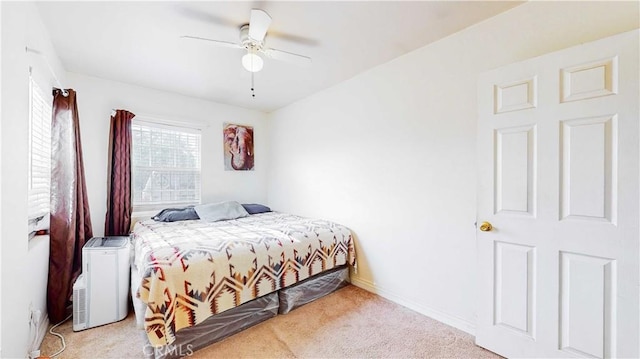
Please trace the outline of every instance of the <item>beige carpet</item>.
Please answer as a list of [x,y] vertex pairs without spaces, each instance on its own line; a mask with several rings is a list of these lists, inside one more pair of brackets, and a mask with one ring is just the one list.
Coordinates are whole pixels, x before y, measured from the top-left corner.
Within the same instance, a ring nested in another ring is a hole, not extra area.
[[[348,286],[336,292],[284,315],[280,315],[194,353],[190,358],[501,358],[495,354],[474,345],[474,339],[471,335],[436,321],[354,286]],[[132,313],[124,321],[74,333],[70,320],[57,329],[66,337],[67,349],[57,358],[141,358],[144,343],[142,331],[135,328],[134,318]],[[47,333],[41,348],[42,355],[50,355],[60,348],[60,339]]]

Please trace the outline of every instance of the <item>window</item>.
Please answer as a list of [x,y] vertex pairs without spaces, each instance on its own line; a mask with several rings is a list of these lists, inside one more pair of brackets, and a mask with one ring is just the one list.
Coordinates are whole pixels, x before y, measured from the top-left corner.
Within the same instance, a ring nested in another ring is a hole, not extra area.
[[132,127],[132,190],[134,211],[138,211],[156,209],[165,205],[180,204],[184,205],[200,203],[200,157],[201,137],[200,130],[184,127],[169,126],[161,124],[134,120]]
[[29,143],[28,202],[28,212],[29,220],[34,220],[40,217],[48,215],[50,210],[51,155],[51,132],[52,100],[51,96],[45,96],[41,89],[34,80],[30,76],[29,95]]

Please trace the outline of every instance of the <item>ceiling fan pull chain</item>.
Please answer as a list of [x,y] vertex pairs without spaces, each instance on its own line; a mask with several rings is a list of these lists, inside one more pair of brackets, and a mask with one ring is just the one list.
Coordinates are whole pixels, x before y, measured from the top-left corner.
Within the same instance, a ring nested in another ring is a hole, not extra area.
[[251,87],[252,97],[255,98],[254,83],[254,72],[251,72]]

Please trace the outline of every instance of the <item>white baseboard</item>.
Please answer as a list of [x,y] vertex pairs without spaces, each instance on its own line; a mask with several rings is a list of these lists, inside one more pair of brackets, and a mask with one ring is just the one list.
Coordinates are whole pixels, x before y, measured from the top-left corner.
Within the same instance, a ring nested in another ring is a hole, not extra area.
[[406,299],[392,291],[379,287],[367,280],[361,279],[354,275],[352,275],[350,279],[351,283],[356,286],[365,290],[381,296],[403,306],[413,310],[419,313],[468,333],[475,336],[475,323],[466,320],[446,313],[436,309],[430,308]]
[[48,330],[49,324],[50,326],[50,321],[48,317],[48,314],[45,314],[39,325],[40,325],[39,330],[37,334],[38,335],[36,341],[36,348],[40,348],[41,345],[43,341]]
[[40,353],[40,348],[48,330],[48,328],[50,323],[47,312],[40,319],[37,324],[37,332],[33,333],[33,326],[30,322],[29,329],[29,345],[26,349],[27,353],[26,358],[34,358],[39,357]]

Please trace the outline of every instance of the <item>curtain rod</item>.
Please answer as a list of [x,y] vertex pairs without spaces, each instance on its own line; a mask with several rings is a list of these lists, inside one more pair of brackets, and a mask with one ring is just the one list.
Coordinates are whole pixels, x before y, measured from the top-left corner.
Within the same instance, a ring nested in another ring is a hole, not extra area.
[[[200,129],[208,128],[210,125],[206,122],[196,120],[189,118],[182,118],[178,120],[159,115],[143,113],[134,112],[135,116],[141,121],[152,122],[168,126],[181,127]],[[118,109],[112,108],[111,116],[114,116],[117,110]]]
[[48,60],[46,56],[41,52],[35,49],[29,48],[30,47],[25,47],[25,51],[29,53],[29,52],[40,56],[44,59],[44,61],[48,68],[56,83],[61,90],[63,94],[66,98],[69,94],[67,90],[62,86],[56,74]]

